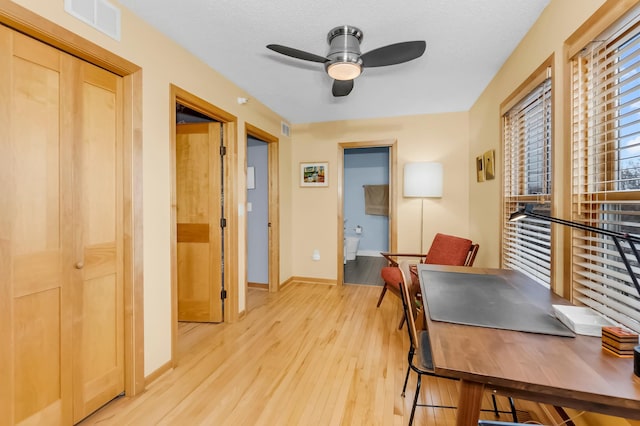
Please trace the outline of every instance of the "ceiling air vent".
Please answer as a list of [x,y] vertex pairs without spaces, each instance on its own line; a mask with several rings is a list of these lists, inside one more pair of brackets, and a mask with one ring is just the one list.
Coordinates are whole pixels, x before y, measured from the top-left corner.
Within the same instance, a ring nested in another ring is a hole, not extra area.
[[121,32],[121,13],[119,9],[114,6],[107,0],[65,0],[64,5],[65,11],[102,32],[119,41]]
[[287,137],[290,136],[290,128],[288,124],[284,122],[281,122],[281,134],[287,136]]

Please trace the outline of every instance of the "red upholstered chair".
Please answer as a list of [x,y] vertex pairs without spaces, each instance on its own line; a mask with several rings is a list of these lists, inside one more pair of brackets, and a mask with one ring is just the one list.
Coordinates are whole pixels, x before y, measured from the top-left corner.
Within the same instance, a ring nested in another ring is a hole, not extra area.
[[[377,306],[379,307],[387,291],[388,290],[400,298],[400,293],[399,282],[401,282],[402,278],[398,265],[398,257],[405,257],[420,258],[420,263],[461,266],[472,266],[476,256],[479,245],[473,244],[471,240],[455,236],[437,233],[434,238],[427,254],[389,253],[381,253],[385,258],[389,260],[389,266],[382,268],[381,275],[385,283],[378,300]],[[419,286],[419,282],[415,269],[411,269],[411,285],[415,286]],[[404,322],[404,316],[400,324],[400,329]]]

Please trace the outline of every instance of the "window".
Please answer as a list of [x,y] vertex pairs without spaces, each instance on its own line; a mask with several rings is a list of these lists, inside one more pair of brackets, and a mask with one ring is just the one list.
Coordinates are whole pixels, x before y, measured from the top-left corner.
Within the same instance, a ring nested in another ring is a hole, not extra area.
[[[637,22],[631,22],[587,45],[571,60],[572,86],[572,220],[591,226],[638,236],[640,232],[640,26]],[[574,302],[586,305],[635,331],[640,333],[640,296],[633,285],[613,240],[609,237],[572,229],[572,294]],[[628,245],[623,242],[628,260],[638,275],[640,268]]]
[[546,68],[534,84],[534,88],[523,96],[503,114],[504,174],[502,243],[502,267],[521,271],[539,283],[548,287],[550,283],[551,243],[550,226],[549,222],[529,218],[516,222],[509,222],[509,215],[527,203],[544,203],[538,210],[546,214],[543,210],[550,207],[551,183],[551,125],[552,113],[550,69]]

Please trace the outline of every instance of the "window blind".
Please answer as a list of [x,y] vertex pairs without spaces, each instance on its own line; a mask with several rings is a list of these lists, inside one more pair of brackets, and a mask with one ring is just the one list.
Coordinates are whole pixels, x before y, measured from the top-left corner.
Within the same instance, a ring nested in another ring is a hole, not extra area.
[[[572,220],[596,227],[636,235],[640,234],[640,31],[637,22],[612,35],[607,39],[591,43],[572,59],[572,216]],[[572,293],[574,301],[587,306],[640,333],[640,298],[627,272],[613,241],[609,237],[573,229],[572,234]],[[623,243],[627,257],[637,275],[640,268],[627,243]]]
[[515,222],[509,222],[510,214],[527,203],[536,202],[550,202],[551,184],[551,164],[550,160],[551,130],[551,78],[546,78],[543,82],[526,95],[503,115],[504,171],[502,255],[502,265],[506,268],[519,270],[541,284],[549,287],[550,283],[551,244],[550,223],[530,218]]

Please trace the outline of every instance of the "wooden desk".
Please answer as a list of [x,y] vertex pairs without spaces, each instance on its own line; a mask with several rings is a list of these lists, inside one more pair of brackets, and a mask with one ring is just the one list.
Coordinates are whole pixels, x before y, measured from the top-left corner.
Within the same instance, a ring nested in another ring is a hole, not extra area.
[[[442,375],[461,379],[457,418],[457,426],[477,426],[483,391],[487,387],[501,394],[528,400],[634,419],[640,419],[640,380],[633,375],[633,359],[617,357],[601,350],[601,338],[578,335],[574,338],[562,337],[432,321],[425,305],[426,324],[429,331],[435,372]],[[418,270],[423,296],[428,285],[428,271],[437,271],[480,274],[496,274],[505,278],[505,283],[526,294],[532,303],[553,313],[551,304],[568,304],[564,300],[517,271],[495,269],[441,266],[420,264]]]

